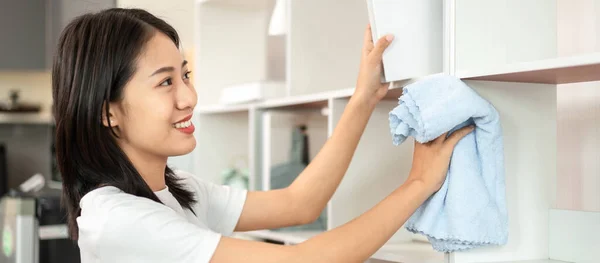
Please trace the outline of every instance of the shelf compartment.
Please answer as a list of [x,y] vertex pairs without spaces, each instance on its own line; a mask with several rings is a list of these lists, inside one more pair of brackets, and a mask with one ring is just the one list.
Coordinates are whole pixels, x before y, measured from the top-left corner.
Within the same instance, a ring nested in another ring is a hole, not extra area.
[[[269,24],[275,1],[270,0],[244,1],[224,0],[196,1],[195,12],[195,57],[194,62],[196,75],[194,83],[198,93],[198,105],[212,105],[222,101],[227,94],[227,89],[233,87],[243,87],[251,86],[256,83],[283,83],[280,89],[272,90],[267,84],[259,93],[261,97],[269,98],[287,95],[285,70],[286,58],[286,36],[271,36],[268,32]],[[224,101],[230,101],[232,98],[225,98]],[[240,92],[235,99],[239,101]]]
[[600,38],[599,1],[595,0],[530,0],[526,1],[514,0],[455,0],[455,66],[457,75],[462,78],[477,80],[558,84],[600,80],[600,45],[595,44]]
[[[261,138],[262,148],[261,160],[262,178],[262,190],[280,189],[290,186],[316,156],[328,138],[328,118],[319,110],[295,110],[291,111],[279,110],[269,110],[261,113],[262,123]],[[324,209],[318,219],[313,223],[306,225],[282,228],[272,231],[325,231],[327,227],[327,209]]]
[[517,262],[521,260],[542,259],[550,258],[548,253],[549,219],[548,210],[551,206],[552,200],[550,190],[556,177],[556,165],[539,165],[542,164],[557,164],[556,147],[556,107],[557,99],[555,85],[543,84],[531,84],[483,81],[466,81],[465,83],[493,105],[499,113],[502,127],[504,155],[506,192],[506,203],[508,211],[509,225],[509,231],[508,243],[502,246],[489,246],[450,254],[450,262],[457,263],[490,262],[502,261]]
[[[341,3],[336,0],[303,1],[285,0],[288,4],[289,20],[289,26],[287,52],[287,73],[291,96],[311,94],[339,89],[341,87],[351,87],[355,85],[358,72],[365,28],[368,23],[368,14],[364,0],[348,0]],[[341,10],[332,16],[332,10]]]
[[[362,214],[370,209],[401,185],[407,178],[411,168],[413,144],[409,139],[406,143],[399,146],[393,146],[389,128],[389,111],[398,105],[397,101],[386,101],[379,102],[373,113],[364,132],[345,176],[330,202],[331,215],[330,219],[330,229],[343,225]],[[347,99],[334,99],[330,108],[330,114],[332,130],[334,130],[350,100]],[[389,240],[389,244],[409,242],[419,237],[402,228]]]
[[250,112],[232,112],[220,114],[194,114],[193,118],[193,122],[196,127],[195,136],[197,141],[195,150],[193,151],[194,167],[196,174],[201,175],[203,179],[220,184],[224,183],[223,173],[228,169],[238,169],[241,173],[247,170],[249,183],[248,187],[253,189],[254,179],[254,173],[251,165],[253,161],[251,153],[251,144],[249,132]]

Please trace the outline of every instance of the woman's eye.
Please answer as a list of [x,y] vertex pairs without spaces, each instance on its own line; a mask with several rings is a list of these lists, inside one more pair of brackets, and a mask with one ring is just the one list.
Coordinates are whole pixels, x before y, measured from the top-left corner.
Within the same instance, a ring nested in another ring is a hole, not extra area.
[[191,71],[189,71],[184,74],[184,79],[189,79],[190,77]]
[[172,85],[172,81],[171,78],[169,78],[167,79],[158,86],[168,86]]

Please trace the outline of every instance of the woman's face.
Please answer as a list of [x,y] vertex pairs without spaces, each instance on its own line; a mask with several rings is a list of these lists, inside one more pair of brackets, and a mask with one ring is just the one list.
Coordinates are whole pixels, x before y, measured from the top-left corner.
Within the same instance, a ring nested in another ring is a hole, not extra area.
[[157,32],[147,44],[138,59],[136,70],[130,82],[124,87],[122,101],[110,104],[112,126],[118,126],[119,144],[128,155],[133,151],[139,154],[148,154],[156,156],[165,157],[187,154],[193,150],[196,144],[193,134],[194,127],[190,119],[197,101],[196,92],[189,78],[188,66],[182,55],[173,42],[165,35]]

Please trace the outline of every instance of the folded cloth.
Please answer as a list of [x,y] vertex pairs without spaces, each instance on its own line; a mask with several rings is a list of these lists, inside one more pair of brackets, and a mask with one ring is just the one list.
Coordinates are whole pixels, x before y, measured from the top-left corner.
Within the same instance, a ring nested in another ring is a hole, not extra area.
[[443,75],[420,80],[403,88],[403,94],[399,99],[399,105],[390,112],[389,117],[391,131],[394,145],[402,144],[410,135],[417,141],[423,143],[433,140],[446,132],[450,133],[469,124],[475,124],[475,130],[466,136],[455,146],[446,179],[441,188],[420,206],[404,225],[408,231],[425,235],[431,243],[434,249],[443,252],[452,252],[490,245],[505,245],[508,238],[508,219],[505,196],[504,164],[502,131],[498,113],[492,105],[459,79],[451,76]]

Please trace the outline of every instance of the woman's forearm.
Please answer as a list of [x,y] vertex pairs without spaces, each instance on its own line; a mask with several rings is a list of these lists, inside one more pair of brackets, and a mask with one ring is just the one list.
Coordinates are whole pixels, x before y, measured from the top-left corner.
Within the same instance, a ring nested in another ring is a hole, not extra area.
[[364,262],[382,246],[405,222],[408,218],[431,193],[431,188],[419,180],[411,180],[406,182],[399,188],[374,207],[355,219],[341,226],[318,235],[300,244],[291,246],[281,246],[259,242],[223,237],[211,262],[246,262],[250,263],[257,262],[286,262],[293,263],[297,262],[332,263]]
[[358,96],[351,98],[348,104],[335,128],[333,133],[318,154],[298,177],[289,188],[297,203],[299,204],[295,207],[300,207],[309,214],[309,218],[316,219],[336,190],[348,168],[356,149],[361,136],[374,109],[374,103],[365,98]]
[[411,181],[404,184],[385,199],[374,207],[359,217],[339,227],[310,239],[296,246],[298,255],[302,255],[302,262],[364,262],[391,238],[405,222],[414,211],[427,199],[431,192],[421,181]]

